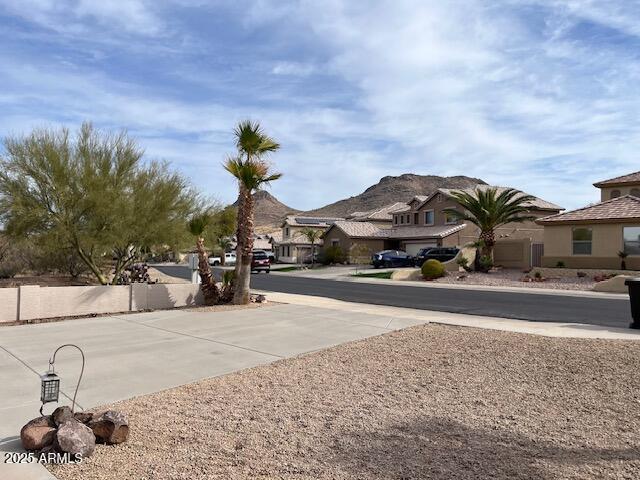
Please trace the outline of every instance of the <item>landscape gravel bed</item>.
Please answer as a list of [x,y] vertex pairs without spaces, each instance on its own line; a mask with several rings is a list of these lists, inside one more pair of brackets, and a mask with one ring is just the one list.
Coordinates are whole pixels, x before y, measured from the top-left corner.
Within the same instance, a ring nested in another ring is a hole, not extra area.
[[[536,281],[526,282],[521,281],[526,274],[520,270],[514,269],[504,269],[486,274],[475,272],[450,273],[445,277],[435,280],[436,283],[455,284],[466,284],[517,287],[525,287],[555,289],[574,290],[591,290],[596,282],[589,276],[580,278],[576,276],[572,277],[561,276],[544,278],[546,280],[539,282]],[[527,275],[533,278],[534,270]],[[457,278],[464,275],[463,279]]]
[[61,480],[122,479],[481,479],[640,479],[640,343],[620,341],[563,339],[431,324],[415,327],[113,404],[129,415],[130,441],[118,446],[98,446],[94,455],[78,465],[49,465],[49,469]]

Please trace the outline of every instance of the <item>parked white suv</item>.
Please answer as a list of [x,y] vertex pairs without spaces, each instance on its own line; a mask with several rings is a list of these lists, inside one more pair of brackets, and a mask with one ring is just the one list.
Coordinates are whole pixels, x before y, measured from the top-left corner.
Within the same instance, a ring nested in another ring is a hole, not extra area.
[[[225,253],[224,256],[224,265],[235,265],[236,261],[236,256],[235,252],[231,252],[229,253]],[[221,265],[221,257],[217,256],[212,256],[210,257],[209,258],[209,264],[215,266]]]

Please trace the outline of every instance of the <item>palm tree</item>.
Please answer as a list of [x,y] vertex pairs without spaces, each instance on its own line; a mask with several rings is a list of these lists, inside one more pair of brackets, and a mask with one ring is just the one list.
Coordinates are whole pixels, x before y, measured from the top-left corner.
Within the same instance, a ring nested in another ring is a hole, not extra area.
[[493,261],[493,250],[496,242],[495,237],[495,231],[498,227],[510,223],[520,223],[535,220],[534,216],[526,215],[530,210],[526,204],[535,200],[534,196],[528,195],[514,189],[507,188],[499,192],[498,188],[492,187],[484,189],[477,188],[472,192],[462,190],[451,192],[451,197],[463,208],[463,212],[452,208],[443,209],[445,213],[457,219],[467,221],[477,226],[480,230],[479,241],[482,257],[487,257]]
[[311,228],[306,228],[302,230],[301,229],[300,233],[305,239],[311,243],[311,251],[312,269],[315,265],[315,260],[314,256],[315,252],[315,243],[322,237],[323,231]]
[[208,213],[201,213],[193,216],[188,223],[188,229],[190,233],[196,237],[196,249],[198,256],[198,268],[201,281],[201,289],[203,293],[204,299],[206,305],[213,305],[217,303],[220,296],[219,291],[213,278],[208,260],[208,256],[204,244],[204,239],[203,235],[210,221],[210,217]]
[[234,304],[248,304],[250,299],[250,279],[253,244],[254,216],[254,203],[252,194],[272,181],[279,179],[282,175],[278,173],[273,173],[269,164],[264,160],[264,156],[279,149],[280,145],[264,133],[259,123],[246,120],[239,123],[234,130],[238,152],[237,156],[228,158],[224,165],[226,170],[237,179],[239,188],[237,222],[237,246],[236,255]]

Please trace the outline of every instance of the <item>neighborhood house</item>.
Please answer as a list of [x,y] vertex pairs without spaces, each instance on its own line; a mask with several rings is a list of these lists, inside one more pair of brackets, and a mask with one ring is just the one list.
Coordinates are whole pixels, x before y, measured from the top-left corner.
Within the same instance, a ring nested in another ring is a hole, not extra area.
[[571,268],[590,268],[619,269],[621,265],[621,256],[625,256],[626,266],[631,269],[640,269],[640,171],[593,184],[601,190],[601,202],[590,206],[539,219],[538,223],[544,227],[545,246],[542,266],[553,267],[561,265]]
[[[479,230],[473,225],[457,220],[443,211],[448,208],[461,208],[451,195],[455,190],[440,188],[428,196],[416,196],[402,208],[395,208],[386,212],[390,219],[390,225],[385,227],[375,223],[349,220],[338,220],[328,227],[324,237],[324,247],[332,245],[341,247],[352,262],[367,261],[372,252],[387,249],[401,249],[412,255],[416,254],[423,248],[442,246],[449,247],[465,245],[478,240]],[[522,223],[507,224],[496,230],[497,244],[495,250],[495,262],[506,267],[525,268],[530,266],[532,245],[542,245],[544,231],[542,226],[533,221],[529,221]],[[531,215],[540,218],[559,213],[563,208],[536,197],[529,205]],[[481,185],[465,190],[471,193],[478,189],[497,188],[499,192],[505,188]]]
[[[301,263],[306,261],[310,261],[312,252],[312,245],[303,233],[304,229],[311,229],[323,232],[336,221],[344,219],[324,217],[323,218],[291,215],[286,217],[281,226],[281,236],[274,236],[271,241],[275,252],[279,261],[283,263]],[[316,253],[323,242],[322,239],[318,239],[316,243]]]

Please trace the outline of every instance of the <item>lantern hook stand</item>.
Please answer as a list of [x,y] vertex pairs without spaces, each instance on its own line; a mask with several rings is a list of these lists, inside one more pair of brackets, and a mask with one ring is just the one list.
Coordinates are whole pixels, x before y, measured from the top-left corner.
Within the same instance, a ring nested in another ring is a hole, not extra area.
[[[54,352],[52,356],[49,361],[49,371],[54,374],[55,370],[54,365],[56,355],[58,351],[65,347],[75,347],[80,353],[82,357],[82,365],[80,373],[73,398],[71,411],[74,412],[75,408],[76,398],[79,387],[83,374],[85,366],[85,357],[84,353],[81,348],[74,344],[64,344],[57,348]],[[44,402],[40,408],[41,416],[43,413]]]

